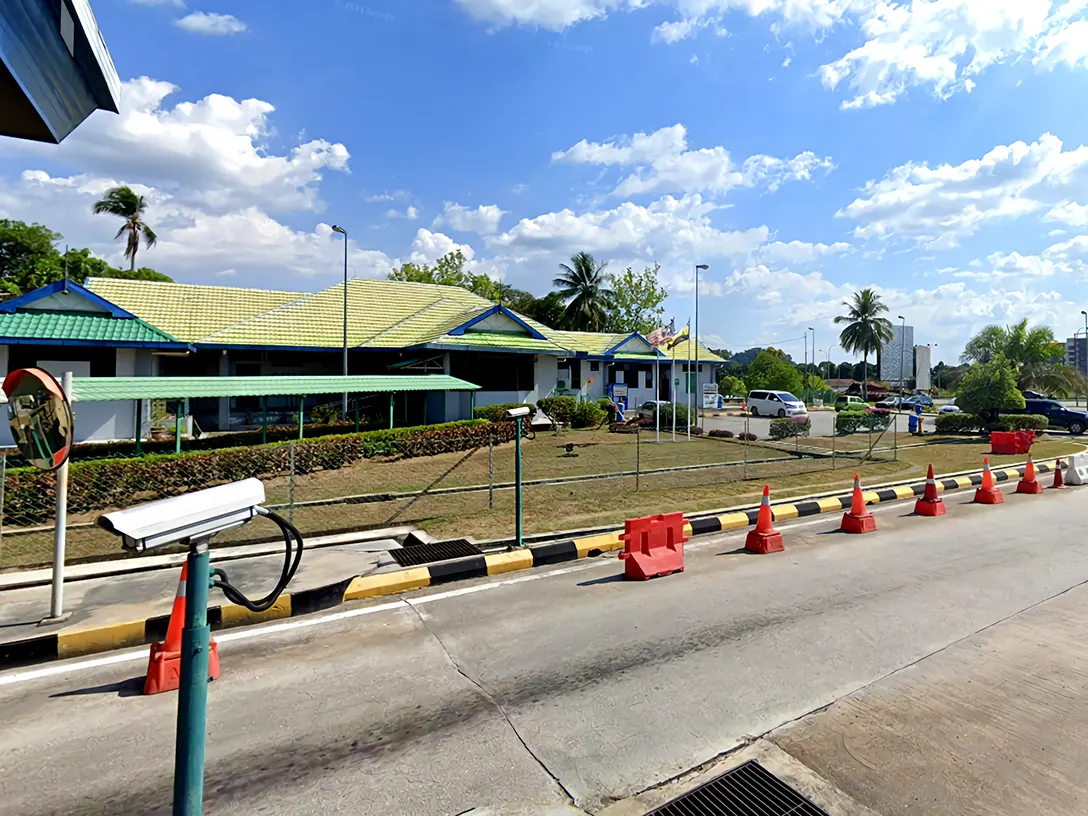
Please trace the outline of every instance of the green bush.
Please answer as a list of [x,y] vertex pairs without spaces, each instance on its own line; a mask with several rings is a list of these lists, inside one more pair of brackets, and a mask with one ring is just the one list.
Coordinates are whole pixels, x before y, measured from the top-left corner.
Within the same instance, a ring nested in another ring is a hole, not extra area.
[[958,433],[977,433],[981,431],[983,426],[981,420],[974,414],[964,412],[939,414],[935,420],[936,432],[953,434]]
[[311,421],[315,424],[327,425],[337,422],[341,417],[342,406],[327,404],[325,405],[319,405],[313,408],[310,415]]
[[836,433],[840,435],[845,435],[863,430],[867,431],[871,430],[879,432],[885,430],[889,427],[892,418],[890,412],[877,409],[870,409],[862,411],[843,411],[837,414],[835,423]]
[[1008,414],[1000,416],[998,421],[987,426],[987,430],[1000,432],[1025,430],[1044,431],[1048,429],[1049,421],[1047,417],[1037,414]]
[[[675,406],[676,418],[676,425],[678,428],[682,427],[686,429],[689,423],[695,421],[695,413],[694,409],[689,409],[685,404],[675,403],[664,403],[659,406],[660,420],[660,427],[663,429],[672,427],[673,410]],[[656,419],[651,415],[649,418],[651,427],[656,427]]]
[[811,421],[808,416],[802,417],[773,419],[770,424],[769,433],[771,440],[783,440],[788,438],[803,437],[809,436],[811,429]]
[[494,422],[501,422],[509,419],[507,412],[508,410],[521,407],[529,408],[531,412],[530,417],[535,413],[535,406],[530,404],[516,403],[505,403],[475,407],[473,414],[474,418],[478,419],[482,419]]
[[570,425],[574,428],[594,428],[599,426],[605,419],[606,414],[596,403],[590,402],[584,402],[577,404],[571,416]]
[[[69,464],[69,511],[72,515],[100,509],[122,507],[251,477],[271,477],[289,472],[289,442],[278,442],[265,445],[176,454],[153,454],[135,458],[91,460]],[[496,443],[512,441],[517,429],[513,422],[490,423],[477,419],[443,424],[323,437],[295,442],[295,473],[338,469],[364,459],[397,454],[419,456],[468,450],[488,444],[489,438]],[[44,522],[51,517],[56,474],[26,467],[7,469],[4,481],[4,513],[7,520],[18,519],[20,524]]]
[[579,403],[576,397],[572,396],[544,397],[537,402],[537,406],[556,424],[571,424],[574,413]]

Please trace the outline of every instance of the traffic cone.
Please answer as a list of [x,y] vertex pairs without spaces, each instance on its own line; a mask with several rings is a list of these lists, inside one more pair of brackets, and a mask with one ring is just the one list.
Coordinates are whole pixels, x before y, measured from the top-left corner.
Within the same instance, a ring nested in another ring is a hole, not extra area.
[[989,464],[988,457],[984,457],[984,469],[981,486],[977,489],[974,500],[975,503],[988,504],[999,504],[1004,502],[1003,494],[995,486]]
[[1029,451],[1028,458],[1023,477],[1018,484],[1016,492],[1026,494],[1041,494],[1043,491],[1043,486],[1036,480],[1033,460]]
[[1055,467],[1053,484],[1051,485],[1051,489],[1068,489],[1064,482],[1062,467],[1062,463],[1059,458],[1055,463]]
[[875,518],[867,509],[860,484],[859,476],[855,473],[851,510],[844,514],[840,529],[845,532],[858,534],[872,532],[876,530]]
[[938,492],[931,463],[928,468],[926,484],[924,494],[916,503],[914,514],[924,516],[933,517],[947,514],[945,505]]
[[[151,644],[148,668],[143,693],[147,695],[176,690],[180,687],[180,678],[182,638],[186,608],[186,585],[188,566],[186,562],[183,566],[169,622],[165,641]],[[211,639],[209,654],[209,678],[213,680],[218,679],[220,672],[219,659],[216,640]]]
[[784,547],[781,533],[773,528],[773,520],[769,502],[769,486],[765,485],[755,528],[747,534],[745,549],[755,553],[764,554],[783,551]]

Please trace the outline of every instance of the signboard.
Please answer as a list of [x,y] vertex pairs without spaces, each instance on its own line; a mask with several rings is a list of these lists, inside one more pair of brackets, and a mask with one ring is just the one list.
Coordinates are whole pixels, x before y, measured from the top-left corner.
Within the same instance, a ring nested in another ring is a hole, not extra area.
[[716,408],[718,404],[718,389],[716,383],[703,383],[702,390],[702,408]]

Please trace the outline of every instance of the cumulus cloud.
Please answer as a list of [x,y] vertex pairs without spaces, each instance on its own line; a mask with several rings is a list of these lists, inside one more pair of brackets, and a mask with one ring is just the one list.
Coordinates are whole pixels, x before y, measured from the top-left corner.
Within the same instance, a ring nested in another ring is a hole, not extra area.
[[795,240],[788,242],[775,241],[764,246],[759,250],[761,259],[770,264],[798,265],[815,261],[830,256],[845,254],[851,250],[851,246],[844,242],[836,242],[830,245],[822,243],[810,243]]
[[1021,141],[995,147],[980,159],[970,159],[959,164],[931,167],[925,163],[908,163],[894,169],[881,180],[867,182],[858,197],[836,215],[859,222],[853,233],[858,239],[908,236],[934,249],[955,246],[959,238],[976,233],[984,222],[1017,217],[1053,206],[1052,218],[1080,218],[1079,205],[1067,203],[1068,194],[1082,190],[1088,181],[1088,146],[1065,150],[1060,139],[1048,133],[1030,145]]
[[638,133],[603,143],[590,142],[584,139],[566,150],[553,153],[553,161],[574,164],[634,166],[635,171],[620,182],[612,194],[622,197],[651,193],[690,193],[701,192],[724,193],[736,187],[760,187],[774,193],[783,184],[793,181],[811,180],[814,173],[830,171],[834,167],[832,160],[806,151],[788,160],[760,154],[750,157],[738,165],[723,146],[689,150],[686,129],[682,124],[662,128],[650,134]]
[[247,25],[234,16],[229,14],[198,12],[193,12],[175,21],[175,25],[191,33],[209,36],[226,36],[241,33],[247,30]]
[[[788,28],[820,38],[832,27],[846,27],[860,35],[861,42],[821,67],[820,76],[826,88],[846,91],[843,108],[864,108],[895,102],[910,88],[919,87],[943,99],[957,92],[969,92],[989,66],[1027,58],[1043,71],[1059,65],[1080,69],[1088,65],[1088,22],[1084,21],[1085,0],[811,0],[658,0],[678,11],[678,19],[657,25],[650,34],[653,40],[676,44],[693,35],[699,29],[730,13],[767,20],[775,36]],[[647,5],[647,0],[456,0],[469,14],[498,28],[513,25],[529,25],[559,31],[569,27]]]
[[438,259],[459,249],[468,261],[474,261],[475,253],[472,247],[467,244],[459,244],[447,235],[420,228],[412,243],[410,261],[417,264],[432,263]]
[[444,208],[443,214],[435,220],[433,227],[445,223],[457,231],[466,232],[473,232],[483,235],[493,234],[497,231],[502,218],[506,213],[496,205],[481,205],[475,208],[466,207],[456,203],[446,202]]
[[253,205],[280,211],[322,209],[316,189],[325,170],[348,172],[349,153],[344,145],[319,139],[299,144],[280,156],[268,146],[274,105],[255,98],[240,100],[214,93],[194,102],[181,101],[172,106],[165,101],[180,90],[173,84],[144,77],[124,83],[120,116],[93,116],[58,146],[6,139],[0,145],[0,153],[41,157],[95,176],[135,178],[194,204],[224,210]]

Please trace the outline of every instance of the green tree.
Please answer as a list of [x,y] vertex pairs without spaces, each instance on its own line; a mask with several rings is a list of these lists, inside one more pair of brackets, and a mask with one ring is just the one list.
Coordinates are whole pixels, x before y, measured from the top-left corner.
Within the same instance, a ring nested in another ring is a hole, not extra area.
[[639,332],[645,335],[662,325],[664,316],[664,309],[662,305],[668,294],[666,289],[658,284],[659,263],[652,267],[645,267],[641,273],[634,273],[631,267],[627,268],[623,274],[611,280],[612,298],[610,308],[610,316],[607,326],[608,330],[619,333]]
[[123,256],[130,261],[130,272],[135,272],[135,258],[142,238],[145,246],[149,248],[157,244],[157,236],[153,229],[142,220],[147,206],[145,199],[125,185],[109,189],[103,198],[94,204],[93,209],[94,214],[108,214],[120,217],[124,220],[114,239],[126,236],[126,247]]
[[560,274],[552,281],[566,305],[564,316],[564,328],[589,331],[602,331],[608,323],[613,294],[609,287],[610,277],[605,271],[606,263],[597,263],[590,253],[581,252],[571,257],[571,264],[559,264]]
[[863,397],[867,397],[868,383],[868,355],[881,352],[884,344],[893,338],[892,323],[880,315],[887,312],[887,307],[873,289],[867,287],[843,302],[847,309],[847,314],[835,317],[834,322],[838,324],[847,324],[840,335],[840,343],[847,352],[861,353],[863,357]]
[[723,396],[744,396],[747,392],[745,381],[739,377],[726,375],[719,381],[718,386],[719,393]]
[[744,381],[747,391],[768,389],[796,393],[802,391],[802,377],[796,366],[786,358],[783,352],[775,349],[765,349],[758,354],[750,366]]
[[956,389],[956,404],[965,411],[975,414],[989,423],[996,422],[1002,409],[1025,408],[1025,400],[1016,383],[1016,375],[1013,365],[999,352],[986,363],[973,365],[961,378]]
[[10,296],[18,295],[49,283],[61,277],[60,257],[53,244],[62,237],[41,224],[28,224],[17,220],[0,219],[0,291]]
[[562,298],[558,292],[553,291],[541,298],[535,298],[530,301],[520,308],[514,308],[520,313],[540,323],[556,329],[562,325],[565,312],[565,305]]
[[398,268],[394,268],[386,277],[390,280],[459,287],[470,291],[493,302],[498,303],[513,289],[494,280],[484,273],[474,274],[464,268],[467,261],[461,250],[457,249],[436,260],[435,265],[407,263]]
[[1075,393],[1084,393],[1088,384],[1082,374],[1066,362],[1064,345],[1056,340],[1051,329],[1044,326],[1029,327],[1027,318],[1013,325],[1003,327],[995,325],[987,326],[969,340],[960,359],[966,363],[986,363],[1000,355],[1005,358],[1014,371],[1018,388],[1022,390],[1035,390],[1059,396],[1068,396]]

